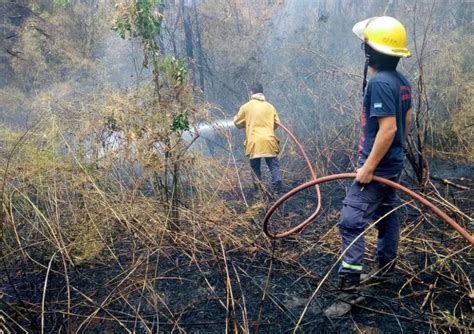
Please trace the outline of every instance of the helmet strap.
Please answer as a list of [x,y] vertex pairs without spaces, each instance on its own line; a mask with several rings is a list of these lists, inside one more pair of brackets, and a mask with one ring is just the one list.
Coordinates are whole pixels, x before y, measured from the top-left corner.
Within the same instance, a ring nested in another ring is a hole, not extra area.
[[370,59],[370,54],[366,52],[365,53],[365,62],[364,67],[363,82],[362,91],[363,95],[365,94],[365,90],[367,85],[367,76]]

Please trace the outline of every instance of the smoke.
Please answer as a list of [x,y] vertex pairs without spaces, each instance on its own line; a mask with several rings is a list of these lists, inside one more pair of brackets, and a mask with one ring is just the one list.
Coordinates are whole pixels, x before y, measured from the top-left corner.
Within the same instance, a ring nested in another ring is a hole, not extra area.
[[150,75],[150,71],[143,67],[143,48],[141,42],[135,39],[129,40],[122,39],[112,31],[99,43],[98,48],[100,56],[98,60],[104,75],[105,84],[118,88],[129,88],[137,85]]

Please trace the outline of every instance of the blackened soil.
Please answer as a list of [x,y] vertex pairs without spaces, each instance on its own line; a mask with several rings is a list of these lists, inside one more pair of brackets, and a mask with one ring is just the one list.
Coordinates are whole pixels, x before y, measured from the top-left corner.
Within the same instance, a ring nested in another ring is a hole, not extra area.
[[[472,251],[464,250],[461,262],[444,262],[448,268],[429,269],[438,259],[466,246],[461,239],[457,238],[439,221],[427,213],[430,223],[423,223],[403,245],[403,251],[400,255],[401,265],[392,284],[369,286],[361,292],[367,300],[342,318],[330,320],[323,315],[323,310],[336,300],[338,295],[336,268],[332,271],[313,300],[308,300],[337,258],[337,230],[331,231],[337,220],[337,215],[347,182],[324,185],[324,212],[318,220],[300,234],[272,244],[262,241],[263,233],[256,233],[256,251],[228,249],[224,260],[222,253],[208,254],[191,254],[172,247],[159,255],[143,251],[140,259],[130,257],[129,250],[135,246],[125,239],[116,244],[122,255],[107,265],[100,265],[71,268],[68,272],[68,290],[62,266],[54,261],[50,271],[46,292],[43,299],[43,292],[47,270],[27,259],[14,263],[5,258],[1,279],[2,297],[0,307],[9,328],[17,332],[39,332],[44,322],[45,332],[124,333],[128,332],[147,333],[146,327],[156,333],[184,332],[191,333],[255,332],[268,333],[291,333],[306,308],[299,332],[310,333],[428,333],[442,330],[454,332],[469,332],[472,320],[472,299],[466,296],[469,287],[458,285],[459,277],[451,277],[450,273],[461,275],[460,267],[472,282],[474,257]],[[434,159],[431,168],[432,175],[458,183],[473,190],[474,167]],[[298,220],[311,212],[315,197],[311,190],[287,203],[279,215],[283,222],[280,227],[287,227],[288,220]],[[433,180],[438,190],[472,217],[474,192],[446,185],[441,181]],[[409,229],[420,222],[420,211],[407,207],[401,213],[403,228]],[[422,245],[415,239],[433,240],[433,252],[424,252]],[[367,266],[371,266],[374,260],[373,249],[368,249]],[[332,238],[320,239],[327,233],[332,233]],[[402,182],[409,184],[409,178],[405,177]],[[262,211],[254,220],[262,219]],[[437,247],[441,242],[447,247]],[[48,262],[37,260],[47,266]]]

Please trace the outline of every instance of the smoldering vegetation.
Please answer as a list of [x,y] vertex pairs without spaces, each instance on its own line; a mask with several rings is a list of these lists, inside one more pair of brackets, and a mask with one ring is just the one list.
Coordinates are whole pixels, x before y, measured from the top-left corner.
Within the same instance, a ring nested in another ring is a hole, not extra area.
[[[428,211],[403,195],[399,210],[402,227],[398,266],[393,285],[366,287],[366,302],[344,318],[329,321],[322,312],[337,296],[335,269],[331,269],[339,256],[338,216],[347,181],[322,185],[323,212],[305,231],[280,241],[268,240],[262,232],[262,218],[274,199],[253,188],[250,170],[242,148],[243,135],[228,122],[247,98],[247,87],[256,80],[263,82],[266,97],[277,107],[282,122],[302,141],[319,175],[355,170],[361,103],[363,54],[351,30],[354,23],[370,16],[386,14],[400,18],[407,28],[413,57],[402,62],[400,69],[412,82],[415,109],[402,184],[421,192],[467,230],[472,232],[473,198],[473,39],[472,2],[466,1],[300,0],[296,1],[202,0],[158,1],[38,0],[0,1],[0,119],[1,230],[0,325],[13,332],[86,333],[220,333],[224,332],[405,333],[418,332],[467,333],[473,328],[473,246]],[[293,197],[278,211],[271,224],[274,230],[286,229],[302,221],[313,211],[317,201],[312,188]],[[281,160],[286,190],[310,179],[310,174],[294,144],[280,131]],[[374,264],[375,231],[367,232],[367,268]]]

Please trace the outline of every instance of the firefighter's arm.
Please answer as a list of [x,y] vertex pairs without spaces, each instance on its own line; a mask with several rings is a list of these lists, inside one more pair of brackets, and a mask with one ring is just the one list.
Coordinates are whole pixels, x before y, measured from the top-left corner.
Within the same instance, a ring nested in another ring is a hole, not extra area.
[[397,129],[396,120],[396,116],[391,116],[387,117],[378,117],[378,121],[379,129],[375,138],[374,144],[370,153],[364,165],[359,169],[357,171],[356,181],[366,184],[372,181],[374,171],[378,165],[390,148],[394,139]]
[[245,127],[245,109],[241,107],[239,110],[239,111],[235,117],[234,118],[234,123],[236,127],[240,129]]

